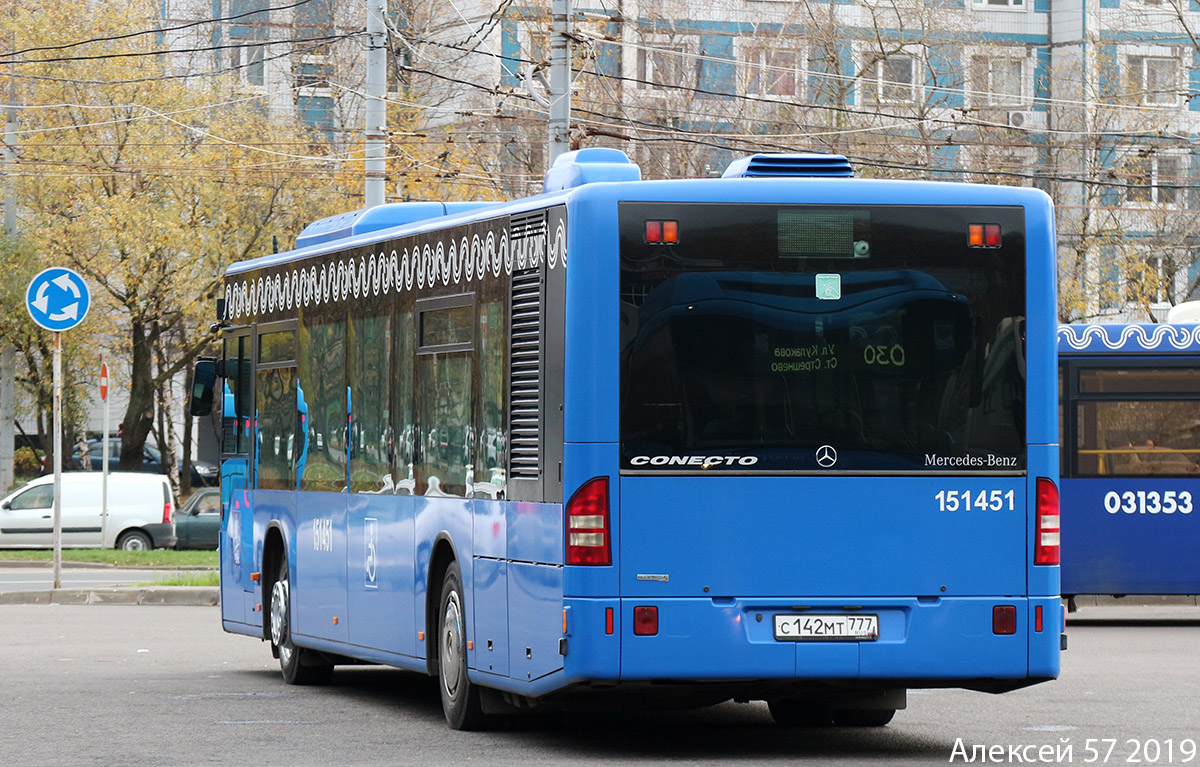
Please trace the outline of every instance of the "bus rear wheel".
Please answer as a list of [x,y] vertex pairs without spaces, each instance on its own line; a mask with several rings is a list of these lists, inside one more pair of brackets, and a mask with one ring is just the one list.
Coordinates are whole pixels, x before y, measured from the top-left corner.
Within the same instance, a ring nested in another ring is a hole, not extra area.
[[269,617],[271,642],[273,654],[279,659],[282,675],[286,683],[294,685],[323,685],[330,681],[334,667],[319,654],[293,644],[290,634],[290,592],[288,563],[285,555],[281,560],[277,577],[271,588]]
[[439,603],[438,646],[437,645],[439,687],[444,715],[451,728],[458,730],[480,730],[486,722],[482,707],[479,688],[471,683],[468,677],[467,661],[466,618],[462,593],[461,572],[457,562],[452,562],[444,576]]

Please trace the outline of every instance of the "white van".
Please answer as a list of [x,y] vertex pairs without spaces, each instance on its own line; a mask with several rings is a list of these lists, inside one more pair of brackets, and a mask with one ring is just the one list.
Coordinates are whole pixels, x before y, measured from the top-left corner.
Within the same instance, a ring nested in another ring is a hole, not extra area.
[[[172,547],[177,543],[173,518],[174,502],[167,476],[146,473],[114,472],[108,477],[108,517],[103,542],[101,538],[101,472],[69,472],[62,474],[62,497],[61,510],[62,544],[63,548],[116,548],[131,550]],[[0,500],[0,549],[53,548],[53,507],[54,477],[49,475],[34,480]]]

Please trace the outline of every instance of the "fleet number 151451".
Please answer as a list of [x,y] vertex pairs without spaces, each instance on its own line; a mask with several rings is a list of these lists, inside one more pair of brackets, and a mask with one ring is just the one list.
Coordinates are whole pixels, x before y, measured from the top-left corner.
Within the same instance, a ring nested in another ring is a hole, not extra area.
[[970,511],[999,511],[1015,509],[1015,490],[1002,491],[997,489],[989,491],[985,490],[976,491],[964,490],[941,490],[934,496],[939,505],[939,511],[945,512]]

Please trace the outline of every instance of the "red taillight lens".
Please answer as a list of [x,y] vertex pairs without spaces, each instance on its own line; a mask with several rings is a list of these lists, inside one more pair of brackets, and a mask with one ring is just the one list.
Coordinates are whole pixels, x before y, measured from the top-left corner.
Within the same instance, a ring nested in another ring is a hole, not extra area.
[[993,633],[997,635],[1011,635],[1016,633],[1017,615],[1015,606],[1009,605],[1000,605],[993,608]]
[[163,509],[163,515],[162,522],[165,524],[173,522],[173,505],[169,502],[165,502]]
[[572,496],[566,505],[567,536],[566,565],[611,565],[611,539],[609,527],[609,498],[607,477],[595,477],[584,483]]
[[641,636],[653,636],[658,634],[658,618],[657,607],[653,606],[638,606],[634,608],[634,634]]
[[1039,565],[1060,565],[1060,514],[1059,493],[1054,483],[1049,478],[1038,478],[1036,486],[1036,527],[1034,564]]
[[662,221],[645,221],[645,243],[662,243],[663,235]]

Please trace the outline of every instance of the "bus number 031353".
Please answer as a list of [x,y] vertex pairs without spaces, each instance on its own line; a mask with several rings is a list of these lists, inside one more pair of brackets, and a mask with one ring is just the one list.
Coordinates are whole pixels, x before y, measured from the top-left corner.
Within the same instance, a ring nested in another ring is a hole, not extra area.
[[934,496],[939,505],[939,511],[943,512],[972,511],[1000,511],[1007,510],[1011,511],[1015,509],[1015,491],[988,490],[982,490],[975,492],[968,490],[957,491],[953,490],[941,490]]
[[1160,494],[1158,491],[1127,491],[1123,492],[1111,491],[1104,496],[1104,507],[1109,514],[1117,514],[1121,512],[1128,514],[1190,514],[1193,510],[1192,494],[1188,491],[1165,491]]

